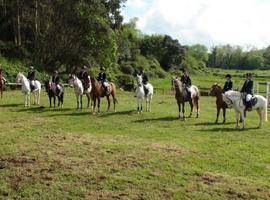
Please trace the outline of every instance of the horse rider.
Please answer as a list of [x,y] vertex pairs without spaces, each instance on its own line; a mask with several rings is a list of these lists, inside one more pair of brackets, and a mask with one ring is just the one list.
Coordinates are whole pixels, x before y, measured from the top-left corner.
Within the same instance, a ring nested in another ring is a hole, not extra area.
[[232,78],[231,74],[228,74],[225,76],[226,80],[226,81],[223,88],[222,92],[224,93],[228,91],[233,90],[233,81],[231,80]]
[[85,67],[84,65],[81,69],[78,79],[79,78],[82,82],[84,90],[85,91],[89,88],[91,83],[89,74],[88,73],[86,65]]
[[246,95],[245,99],[246,103],[245,101],[246,106],[246,110],[250,111],[252,108],[251,101],[253,94],[253,84],[252,75],[251,73],[247,73],[246,76],[246,81],[245,81],[241,90],[241,94],[242,92],[245,96]]
[[34,82],[36,79],[36,74],[33,66],[31,66],[29,67],[29,71],[27,77],[27,78],[29,81],[31,90],[34,90],[35,89]]
[[[0,78],[4,81],[4,85],[6,83],[6,79],[5,79],[3,70],[0,65]],[[0,79],[0,81],[1,81],[1,80]]]
[[142,81],[145,93],[145,95],[147,95],[149,91],[147,87],[145,86],[147,85],[149,80],[148,77],[144,71],[145,70],[141,70],[140,73],[140,74],[142,77]]
[[100,70],[98,77],[98,81],[101,81],[103,87],[105,91],[105,96],[109,94],[109,89],[107,80],[106,76],[105,69],[104,67],[101,67]]
[[60,78],[59,74],[57,70],[56,69],[53,73],[52,80],[52,82],[55,86],[56,90],[56,94],[59,96],[61,91],[59,83],[60,83]]
[[183,74],[180,80],[184,86],[187,93],[187,98],[190,99],[191,99],[191,95],[190,88],[192,84],[191,80],[188,73],[187,69],[186,68],[183,70]]

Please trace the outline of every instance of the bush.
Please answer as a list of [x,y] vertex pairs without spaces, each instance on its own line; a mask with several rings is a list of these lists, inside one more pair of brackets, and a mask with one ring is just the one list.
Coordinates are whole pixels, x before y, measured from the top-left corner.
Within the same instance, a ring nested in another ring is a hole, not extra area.
[[125,90],[132,91],[134,87],[134,80],[133,76],[129,75],[124,75],[126,74],[117,76],[117,80],[116,81],[117,85]]
[[158,78],[166,78],[166,72],[165,72],[162,70],[158,70],[155,72]]
[[133,67],[130,65],[124,65],[122,66],[121,67],[121,71],[126,74],[131,75],[133,75],[135,71]]

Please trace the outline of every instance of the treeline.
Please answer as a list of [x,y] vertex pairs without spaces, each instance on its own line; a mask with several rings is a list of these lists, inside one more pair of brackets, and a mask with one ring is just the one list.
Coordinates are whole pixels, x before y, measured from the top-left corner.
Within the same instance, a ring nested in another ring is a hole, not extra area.
[[100,66],[106,68],[110,78],[118,80],[120,85],[128,82],[132,82],[132,78],[140,69],[144,69],[151,77],[166,77],[166,71],[177,70],[187,67],[196,70],[202,70],[209,67],[232,69],[265,69],[270,67],[270,47],[264,49],[245,51],[240,47],[236,47],[228,45],[224,46],[218,46],[208,49],[203,45],[182,46],[178,41],[167,35],[144,35],[136,27],[137,18],[133,18],[129,23],[123,23],[123,18],[120,11],[126,0],[11,0],[0,0],[0,56],[11,59],[15,58],[23,61],[28,65],[34,65],[39,71],[43,71],[49,73],[56,69],[63,73],[77,72],[81,66],[86,65],[95,75]]

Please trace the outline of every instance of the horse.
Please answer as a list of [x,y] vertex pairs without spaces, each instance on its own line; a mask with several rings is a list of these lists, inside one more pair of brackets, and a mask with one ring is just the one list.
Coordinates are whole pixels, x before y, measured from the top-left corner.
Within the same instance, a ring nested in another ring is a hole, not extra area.
[[[74,87],[74,92],[76,96],[77,102],[77,109],[82,109],[82,100],[83,94],[85,94],[87,98],[88,102],[87,104],[87,108],[89,108],[91,99],[91,92],[92,88],[91,84],[90,87],[86,90],[85,91],[82,82],[76,75],[73,74],[69,76],[69,85],[72,87]],[[90,80],[90,77],[89,78]]]
[[95,77],[91,77],[92,89],[92,96],[94,103],[93,110],[93,114],[97,113],[96,112],[96,100],[98,100],[98,113],[100,113],[100,98],[104,97],[106,96],[108,104],[107,112],[108,110],[109,112],[110,108],[111,101],[110,99],[110,95],[112,96],[114,105],[114,112],[116,112],[116,108],[115,104],[118,102],[116,98],[116,87],[114,83],[110,82],[108,84],[109,90],[108,95],[106,92],[101,82],[96,79]]
[[[231,107],[235,109],[236,123],[236,128],[239,128],[239,115],[242,122],[243,127],[242,128],[244,129],[246,124],[245,123],[245,112],[246,106],[245,106],[243,101],[244,95],[241,93],[237,91],[227,91],[223,96],[223,101],[226,103],[228,107]],[[259,116],[260,119],[259,126],[257,127],[261,128],[262,127],[262,123],[263,115],[264,114],[267,112],[267,99],[260,95],[254,95],[253,99],[254,98],[257,99],[257,103],[255,100],[256,103],[252,105],[252,108],[256,110]],[[263,117],[265,117],[264,120],[267,121],[266,115]]]
[[[19,72],[16,78],[16,82],[22,84],[22,92],[24,95],[25,103],[25,107],[30,107],[30,96],[31,92],[30,83],[28,79],[22,74],[24,73]],[[35,103],[35,104],[39,105],[40,103],[40,97],[41,85],[39,81],[37,80],[35,80],[34,83],[35,89],[32,91],[34,95]]]
[[178,105],[179,115],[179,119],[185,120],[185,102],[189,102],[191,108],[189,117],[192,117],[193,108],[196,107],[196,112],[197,110],[196,117],[197,119],[199,116],[199,102],[200,92],[197,86],[192,85],[190,88],[191,95],[191,99],[189,99],[185,87],[182,83],[178,78],[179,77],[173,77],[171,82],[172,86],[175,90],[175,97]]
[[58,98],[58,107],[59,107],[63,108],[64,96],[64,86],[60,84],[59,87],[60,85],[60,90],[59,94],[57,94],[57,90],[56,86],[52,81],[48,80],[44,83],[45,89],[48,95],[50,104],[50,108],[52,107],[51,105],[51,101],[53,97],[54,109],[55,107],[56,95]]
[[5,88],[5,80],[3,76],[2,75],[1,73],[0,76],[0,86],[1,100],[3,96],[3,92]]
[[[135,95],[137,98],[137,109],[138,113],[142,113],[143,107],[143,101],[145,97],[146,99],[146,112],[151,112],[151,103],[154,91],[153,86],[149,83],[148,82],[145,86],[142,82],[142,75],[137,75],[137,85],[135,91]],[[146,93],[145,89],[149,91]]]
[[222,89],[218,84],[214,84],[214,86],[213,84],[209,93],[209,95],[214,96],[216,96],[216,104],[217,112],[216,119],[215,123],[218,123],[220,111],[222,108],[223,112],[223,125],[226,121],[226,108],[228,108],[226,103],[223,100],[222,95],[223,97]]

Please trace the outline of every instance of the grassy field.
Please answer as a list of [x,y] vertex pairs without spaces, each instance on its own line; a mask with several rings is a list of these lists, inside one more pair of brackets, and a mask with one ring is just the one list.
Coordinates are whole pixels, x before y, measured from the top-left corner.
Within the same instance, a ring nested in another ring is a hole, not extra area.
[[[226,124],[214,124],[215,118],[215,97],[201,97],[201,114],[199,120],[193,117],[184,121],[179,121],[175,99],[173,95],[155,95],[152,112],[139,115],[135,112],[136,104],[132,93],[124,92],[118,92],[117,97],[119,102],[116,113],[104,112],[100,115],[93,116],[89,110],[75,111],[75,98],[71,89],[67,89],[63,110],[48,110],[48,100],[43,90],[42,97],[42,104],[45,108],[33,107],[29,109],[23,107],[23,97],[19,91],[11,91],[4,93],[4,97],[0,102],[0,199],[270,199],[270,153],[269,149],[270,139],[270,124],[264,124],[263,129],[257,129],[258,122],[256,113],[248,113],[247,130],[235,130],[234,114],[232,110],[227,113],[228,119]],[[105,98],[102,102],[102,110],[105,111]]]

